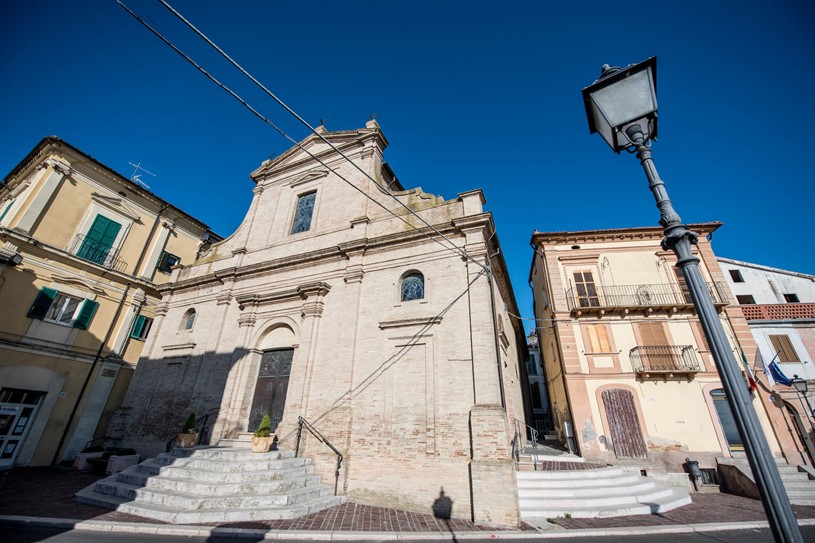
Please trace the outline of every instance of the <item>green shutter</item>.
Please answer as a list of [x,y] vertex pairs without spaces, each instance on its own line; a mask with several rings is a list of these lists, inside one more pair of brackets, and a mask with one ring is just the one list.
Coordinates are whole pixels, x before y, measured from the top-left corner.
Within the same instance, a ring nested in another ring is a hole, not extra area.
[[103,265],[110,254],[110,251],[122,225],[101,215],[97,215],[84,238],[83,243],[77,255],[81,258]]
[[46,287],[43,287],[39,293],[28,313],[28,317],[42,320],[46,314],[57,295],[57,291]]
[[130,335],[131,338],[140,339],[146,322],[146,318],[142,315],[137,315],[132,331]]
[[91,300],[85,299],[79,312],[78,316],[74,322],[73,327],[78,329],[87,330],[99,305],[97,302]]

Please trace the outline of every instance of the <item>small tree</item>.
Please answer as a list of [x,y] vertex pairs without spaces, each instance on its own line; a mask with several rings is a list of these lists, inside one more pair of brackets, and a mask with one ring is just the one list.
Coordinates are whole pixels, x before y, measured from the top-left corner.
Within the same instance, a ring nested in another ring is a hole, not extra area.
[[194,413],[191,413],[188,417],[185,423],[184,422],[182,433],[196,433],[197,429],[197,425],[196,420]]
[[254,437],[271,437],[271,422],[270,417],[268,413],[264,413],[261,421],[257,429],[254,433]]

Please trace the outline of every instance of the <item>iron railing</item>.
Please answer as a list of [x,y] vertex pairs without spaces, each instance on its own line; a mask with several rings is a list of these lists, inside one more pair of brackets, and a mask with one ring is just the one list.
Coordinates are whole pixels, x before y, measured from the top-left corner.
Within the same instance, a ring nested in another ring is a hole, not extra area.
[[527,446],[531,441],[531,455],[533,462],[533,469],[537,471],[538,456],[537,452],[538,436],[538,430],[515,418],[514,421],[514,435],[512,445],[512,453],[517,469],[520,463],[520,456],[522,451],[525,452]]
[[[617,308],[670,306],[693,304],[689,293],[678,284],[670,283],[660,284],[618,285],[602,286],[590,284],[571,288],[566,292],[568,309]],[[715,304],[721,304],[724,298],[720,295],[721,289],[718,283],[708,283],[707,287]]]
[[106,245],[87,238],[83,234],[78,234],[72,242],[69,248],[69,252],[85,260],[107,268],[114,269],[118,271],[125,271],[127,267],[127,263],[118,256],[118,250]]
[[298,457],[302,431],[304,427],[319,441],[327,446],[337,455],[337,459],[335,475],[335,495],[337,494],[339,477],[343,456],[318,430],[301,416],[298,416],[298,426],[295,453],[295,457]]
[[638,373],[687,373],[700,371],[700,367],[693,345],[672,345],[670,346],[638,346],[631,349],[630,356],[634,371]]

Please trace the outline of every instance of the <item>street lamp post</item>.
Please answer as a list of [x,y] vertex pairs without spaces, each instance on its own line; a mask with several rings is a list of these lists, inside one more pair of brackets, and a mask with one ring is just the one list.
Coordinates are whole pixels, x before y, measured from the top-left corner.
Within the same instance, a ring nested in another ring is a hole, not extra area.
[[812,417],[813,413],[809,406],[809,401],[805,398],[808,391],[808,385],[807,381],[801,378],[796,373],[792,380],[792,384],[796,391],[805,414],[815,429],[815,423],[812,422]]
[[753,473],[772,530],[776,541],[795,542],[803,541],[772,455],[754,409],[745,383],[734,358],[709,292],[699,269],[699,259],[692,254],[691,246],[697,242],[698,236],[682,223],[669,198],[664,184],[658,174],[651,156],[650,142],[657,137],[656,58],[652,57],[642,62],[622,69],[604,65],[600,79],[582,91],[591,133],[598,132],[616,153],[625,150],[636,153],[645,171],[660,214],[659,224],[664,227],[663,250],[673,250],[677,257],[677,266],[683,273],[715,362]]

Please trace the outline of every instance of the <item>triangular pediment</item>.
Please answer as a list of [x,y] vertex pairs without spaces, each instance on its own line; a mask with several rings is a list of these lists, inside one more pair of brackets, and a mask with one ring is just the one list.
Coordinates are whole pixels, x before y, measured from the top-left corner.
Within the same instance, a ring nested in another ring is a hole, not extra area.
[[140,222],[140,216],[137,210],[127,203],[124,198],[116,196],[111,196],[100,194],[95,192],[90,195],[93,201],[118,213],[127,217],[135,222]]
[[314,160],[313,156],[323,160],[336,153],[332,145],[344,153],[347,153],[354,149],[362,147],[361,143],[366,140],[379,135],[381,141],[380,145],[383,150],[387,143],[379,130],[366,128],[357,130],[347,131],[326,132],[320,127],[318,131],[322,137],[312,134],[274,159],[265,161],[261,166],[251,173],[250,177],[256,181],[260,178],[269,176],[279,172],[283,172],[287,169]]

